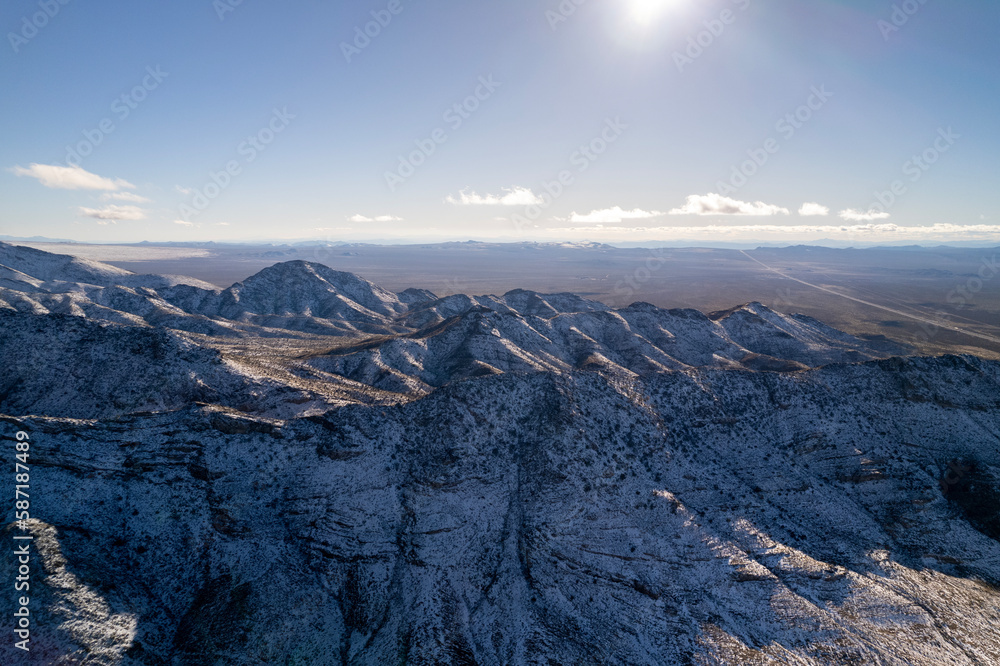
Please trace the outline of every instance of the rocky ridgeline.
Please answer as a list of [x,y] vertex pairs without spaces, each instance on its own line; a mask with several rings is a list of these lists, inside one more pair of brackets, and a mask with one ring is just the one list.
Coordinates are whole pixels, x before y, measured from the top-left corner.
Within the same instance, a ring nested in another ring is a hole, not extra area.
[[[32,652],[27,657],[8,640],[0,644],[0,663],[171,664],[987,664],[1000,663],[1000,364],[971,357],[911,358],[892,341],[856,339],[806,317],[780,315],[757,303],[710,315],[638,304],[616,310],[578,297],[517,291],[500,296],[438,298],[422,289],[393,294],[350,274],[303,262],[282,263],[224,291],[178,279],[134,274],[0,244],[0,350],[6,371],[0,387],[5,438],[22,429],[31,436],[32,590]],[[16,601],[9,593],[0,608],[10,618]]]

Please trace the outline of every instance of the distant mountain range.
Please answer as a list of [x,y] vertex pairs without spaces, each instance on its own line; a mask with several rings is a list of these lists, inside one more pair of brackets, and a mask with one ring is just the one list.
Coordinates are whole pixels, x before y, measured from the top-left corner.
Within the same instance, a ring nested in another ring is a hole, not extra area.
[[[131,245],[139,247],[179,247],[202,248],[247,246],[252,247],[268,246],[297,248],[306,247],[365,247],[393,245],[459,245],[476,244],[492,246],[558,246],[596,249],[601,247],[612,248],[708,248],[741,250],[803,248],[807,247],[831,249],[870,249],[877,250],[953,248],[972,248],[997,249],[993,244],[981,241],[955,241],[924,246],[908,241],[892,243],[873,243],[854,240],[850,242],[826,238],[818,239],[794,246],[779,242],[762,243],[756,242],[722,242],[696,238],[665,241],[647,240],[606,243],[594,241],[574,241],[570,242],[506,240],[502,239],[455,241],[408,238],[373,239],[358,241],[334,241],[319,239],[295,240],[286,239],[213,241],[147,241],[110,243],[110,245]],[[87,245],[89,241],[84,241],[37,236],[25,237],[0,234],[0,242],[61,243]]]
[[[993,664],[1000,656],[1000,364],[970,356],[912,357],[910,347],[884,338],[859,339],[805,316],[779,314],[756,302],[713,313],[660,309],[642,302],[618,309],[571,294],[437,295],[418,286],[395,293],[355,275],[301,260],[278,264],[226,289],[178,276],[138,275],[100,263],[0,243],[0,416],[6,438],[23,429],[31,440],[31,520],[7,532],[32,536],[32,663],[143,664]],[[9,640],[0,645],[0,663],[24,661]],[[15,601],[10,593],[0,605],[12,617]]]
[[0,235],[0,241],[11,241],[34,242],[68,243],[75,243],[76,241],[65,239],[59,239],[46,237],[42,236],[22,237],[6,235]]

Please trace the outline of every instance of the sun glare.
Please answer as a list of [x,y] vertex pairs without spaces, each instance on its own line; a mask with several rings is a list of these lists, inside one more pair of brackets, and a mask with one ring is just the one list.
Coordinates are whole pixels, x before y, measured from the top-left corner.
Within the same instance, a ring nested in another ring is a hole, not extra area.
[[631,5],[632,9],[631,13],[634,20],[642,24],[646,24],[654,20],[667,6],[671,4],[673,0],[632,0]]

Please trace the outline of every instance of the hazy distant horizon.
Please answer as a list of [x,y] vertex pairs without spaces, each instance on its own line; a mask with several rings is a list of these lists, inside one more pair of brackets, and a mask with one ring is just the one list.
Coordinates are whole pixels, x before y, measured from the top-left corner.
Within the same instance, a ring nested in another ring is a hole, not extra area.
[[810,247],[833,249],[921,248],[994,249],[1000,246],[1000,241],[949,241],[929,242],[907,241],[863,242],[836,241],[829,239],[812,239],[781,241],[763,241],[725,242],[700,239],[625,241],[588,239],[571,240],[470,237],[408,238],[360,238],[356,239],[300,238],[248,238],[193,240],[90,241],[66,238],[31,237],[0,235],[0,242],[45,246],[51,245],[112,246],[166,246],[170,245],[271,246],[280,247],[336,245],[409,246],[473,243],[484,243],[502,245],[535,244],[544,245],[579,245],[596,244],[625,249],[654,249],[659,248],[682,249],[736,249]]

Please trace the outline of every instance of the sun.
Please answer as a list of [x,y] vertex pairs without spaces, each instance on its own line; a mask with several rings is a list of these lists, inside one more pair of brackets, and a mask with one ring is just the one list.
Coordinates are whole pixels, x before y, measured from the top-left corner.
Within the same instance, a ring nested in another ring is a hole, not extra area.
[[656,19],[661,12],[667,7],[675,1],[673,0],[631,0],[631,14],[633,19],[637,22],[643,24],[647,24]]

